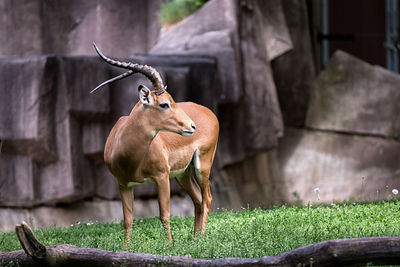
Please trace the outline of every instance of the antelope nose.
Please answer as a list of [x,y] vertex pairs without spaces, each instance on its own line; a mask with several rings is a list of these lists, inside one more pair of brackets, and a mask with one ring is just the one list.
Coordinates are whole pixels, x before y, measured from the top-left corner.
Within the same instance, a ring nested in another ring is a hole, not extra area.
[[196,128],[196,127],[194,123],[191,123],[191,127],[194,131]]

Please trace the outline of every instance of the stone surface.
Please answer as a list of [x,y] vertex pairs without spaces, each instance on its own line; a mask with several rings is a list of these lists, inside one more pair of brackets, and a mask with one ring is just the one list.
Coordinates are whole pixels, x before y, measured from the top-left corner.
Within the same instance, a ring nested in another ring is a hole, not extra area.
[[244,106],[240,104],[218,105],[218,112],[217,116],[220,122],[220,133],[216,157],[217,166],[221,167],[237,163],[242,161],[246,158],[248,153],[247,146],[247,125],[246,114],[242,111]]
[[57,100],[57,108],[62,117],[67,112],[71,113],[78,118],[84,120],[93,121],[97,119],[105,121],[104,120],[110,112],[110,90],[103,90],[102,94],[89,94],[90,91],[97,86],[97,82],[108,79],[110,74],[108,65],[103,63],[101,60],[95,57],[60,57],[60,71],[58,79],[59,81],[58,87],[60,95]]
[[[1,127],[0,134],[3,144],[2,170],[0,180],[7,181],[8,193],[4,193],[0,199],[1,205],[11,205],[30,206],[38,204],[75,201],[93,195],[94,185],[89,160],[84,157],[85,152],[89,157],[99,153],[100,146],[104,146],[105,133],[101,134],[107,127],[103,124],[103,129],[97,130],[91,129],[91,144],[85,140],[82,148],[82,135],[88,138],[88,126],[83,128],[82,123],[89,121],[104,120],[110,112],[109,100],[109,90],[100,96],[89,96],[88,92],[95,86],[96,80],[109,78],[109,68],[94,58],[63,58],[48,56],[22,58],[1,58],[0,66],[3,70],[0,75],[2,100],[0,107],[0,123],[6,127]],[[18,183],[14,183],[15,175],[18,175]],[[17,165],[21,166],[21,170],[14,171]],[[11,159],[5,160],[9,154]],[[3,186],[2,191],[7,191]],[[19,155],[14,157],[10,155]]]
[[313,128],[326,130],[392,137],[400,137],[400,122],[399,118],[400,110],[400,92],[399,88],[400,80],[400,75],[391,72],[378,66],[373,66],[342,51],[337,51],[330,60],[325,70],[320,73],[312,91],[309,110],[308,111],[306,125]]
[[303,127],[305,123],[310,94],[316,75],[313,61],[313,57],[306,2],[302,1],[288,0],[290,1],[282,1],[282,8],[293,45],[293,49],[277,58],[272,61],[272,68],[275,82],[279,98],[279,102],[282,112],[285,125],[292,126]]
[[[110,49],[117,56],[125,56],[135,52],[143,52],[147,50],[147,44],[146,23],[148,10],[147,9],[147,1],[143,0],[135,1],[134,5],[128,0],[107,1],[107,0],[81,2],[64,0],[52,1],[46,1],[42,4],[45,16],[42,23],[47,36],[45,36],[47,45],[44,48],[45,52],[50,51],[57,54],[82,55],[95,54],[90,44],[95,41],[106,49]],[[138,23],[143,20],[145,23]]]
[[221,170],[217,179],[212,180],[213,197],[218,204],[213,207],[213,210],[217,210],[218,207],[237,210],[241,207],[248,208],[269,208],[276,204],[280,204],[284,198],[285,194],[284,189],[278,186],[281,181],[279,176],[272,172],[275,165],[274,160],[276,156],[274,151],[260,153],[253,157],[248,158],[239,164],[235,164],[228,166]]
[[32,225],[31,218],[30,214],[28,209],[22,209],[6,208],[2,207],[1,209],[0,207],[0,230],[3,231],[14,231],[15,229],[15,225],[20,223],[23,221],[27,222],[30,225]]
[[120,199],[120,196],[117,182],[113,175],[111,173],[106,166],[103,161],[102,161],[97,164],[94,165],[94,174],[95,192],[94,196],[104,199],[112,200],[113,199]]
[[277,138],[283,134],[283,124],[282,117],[276,93],[276,89],[269,60],[268,49],[258,49],[265,44],[265,38],[264,29],[269,25],[264,20],[262,11],[269,8],[263,1],[254,2],[249,1],[241,1],[240,30],[240,40],[244,40],[241,44],[241,50],[243,66],[244,99],[245,103],[244,110],[246,118],[246,146],[252,154],[272,148],[277,145]]
[[84,155],[92,159],[97,163],[99,162],[103,162],[104,147],[109,132],[110,132],[111,128],[103,122],[104,123],[91,121],[90,122],[84,123],[82,127],[82,148]]
[[[166,31],[161,34],[159,42],[152,48],[152,52],[162,51],[169,54],[171,53],[175,53],[185,47],[189,43],[193,44],[192,39],[209,32],[228,29],[233,29],[237,26],[236,9],[236,5],[233,1],[225,0],[218,0],[220,1],[210,0],[201,9],[189,16],[167,31]],[[225,12],[221,12],[222,9]],[[226,40],[223,41],[225,44]],[[199,23],[201,21],[204,23]],[[224,40],[220,38],[219,40]]]
[[[109,128],[104,123],[110,112],[110,93],[108,89],[101,94],[89,95],[90,90],[95,87],[98,80],[105,80],[110,76],[109,68],[94,57],[58,57],[59,69],[57,80],[57,95],[54,100],[56,104],[55,127],[56,144],[58,155],[58,161],[41,170],[38,199],[38,203],[53,204],[60,202],[72,202],[93,196],[95,191],[95,183],[94,178],[95,170],[91,164],[96,164],[96,159],[93,163],[89,161],[97,155],[97,161],[101,161],[102,152],[98,151],[99,147],[104,145],[106,133],[101,133]],[[92,125],[97,121],[104,121],[102,126],[97,125],[98,130]],[[87,142],[89,128],[91,129],[90,138],[91,142]]]
[[[204,51],[211,51],[238,44],[232,44],[232,42],[237,42],[237,31],[238,23],[237,10],[238,6],[235,1],[223,0],[211,0],[205,4],[202,8],[176,25],[171,29],[166,31],[161,34],[159,42],[152,48],[152,52],[156,52],[175,53],[179,51],[200,49]],[[240,8],[244,8],[251,12],[259,10],[265,15],[263,19],[264,27],[263,39],[266,45],[264,47],[268,50],[269,60],[272,60],[277,57],[292,49],[292,44],[285,20],[282,8],[282,4],[280,0],[274,0],[264,4],[263,1],[238,1]],[[205,40],[214,40],[213,44]],[[233,40],[229,37],[233,35]]]
[[32,1],[28,0],[19,1],[5,0],[0,3],[0,14],[2,14],[0,22],[0,55],[13,55],[20,56],[46,54],[73,55],[95,55],[91,43],[94,41],[117,56],[126,56],[136,52],[147,52],[158,37],[160,26],[155,14],[159,7],[160,0],[138,0],[133,3],[129,0],[119,0],[113,1],[101,0],[97,1],[57,0]]
[[[400,155],[400,142],[380,138],[311,131],[288,128],[285,135],[281,142],[277,152],[281,171],[280,175],[281,187],[285,188],[286,193],[285,200],[293,204],[298,199],[305,205],[309,201],[331,203],[337,201],[346,201],[350,200],[363,201],[371,201],[381,199],[387,199],[393,188],[398,188],[400,183],[400,168],[398,162]],[[315,187],[320,189],[319,198],[314,192]],[[297,197],[292,194],[296,193]]]
[[43,40],[41,38],[43,33],[41,25],[41,1],[37,0],[23,0],[21,1],[5,0],[0,2],[0,37],[2,41],[0,43],[0,55],[17,55],[21,56],[32,55],[37,55],[42,53]]
[[153,54],[175,54],[206,55],[215,57],[218,62],[218,71],[221,85],[218,94],[219,102],[230,103],[238,101],[242,94],[242,89],[239,82],[240,76],[238,65],[239,57],[237,48],[238,44],[238,34],[236,30],[238,21],[236,14],[236,2],[227,0],[221,0],[219,1],[209,1],[200,9],[180,22],[172,28],[162,33],[157,43],[150,51]]
[[0,59],[0,79],[1,83],[0,90],[1,97],[0,114],[0,135],[3,141],[3,153],[21,154],[28,156],[40,163],[47,164],[56,161],[56,153],[54,145],[54,133],[53,135],[55,109],[54,100],[56,93],[56,78],[57,66],[56,59],[52,57],[39,56],[41,57],[21,58],[4,58]]
[[[14,231],[15,225],[25,221],[35,229],[55,226],[59,227],[64,226],[69,226],[77,224],[97,222],[111,222],[118,223],[123,220],[122,206],[120,201],[86,201],[61,207],[46,207],[44,206],[31,209],[22,209],[0,208],[0,231]],[[158,203],[156,199],[151,199],[147,200],[135,200],[134,213],[135,219],[154,217],[159,215]],[[185,198],[174,196],[171,199],[171,216],[193,216],[193,206],[190,198],[186,197]]]
[[71,116],[67,115],[62,121],[58,122],[55,130],[56,138],[56,145],[58,149],[58,161],[43,168],[40,173],[39,193],[36,200],[41,204],[55,204],[61,202],[65,203],[72,202],[92,196],[94,192],[94,182],[92,176],[92,171],[89,160],[85,158],[80,145],[82,136],[80,126],[77,120]]
[[[285,2],[280,0],[264,1],[240,0],[240,4],[242,12],[247,13],[252,13],[257,20],[258,25],[254,25],[254,27],[261,27],[260,35],[268,56],[268,60],[271,61],[289,51],[293,48],[292,41],[286,23],[283,6]],[[259,46],[259,50],[263,48],[263,46]],[[246,39],[242,39],[242,41],[247,41]]]
[[14,207],[17,206],[31,206],[35,204],[36,198],[36,185],[38,178],[38,167],[32,159],[28,157],[17,155],[13,155],[2,153],[0,156],[0,202],[2,206]]
[[72,224],[94,222],[100,221],[105,222],[120,222],[123,217],[122,213],[122,209],[120,201],[86,201],[78,203],[71,204],[64,208],[50,207],[40,207],[30,210],[31,221],[34,228],[39,228],[57,226],[69,226]]

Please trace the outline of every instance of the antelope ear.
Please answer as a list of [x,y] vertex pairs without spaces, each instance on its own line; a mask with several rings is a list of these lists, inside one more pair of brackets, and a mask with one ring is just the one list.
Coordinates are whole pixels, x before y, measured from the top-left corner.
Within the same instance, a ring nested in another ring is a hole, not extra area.
[[148,106],[152,105],[153,103],[153,101],[150,89],[143,85],[139,85],[139,87],[138,88],[140,101],[141,101],[143,105]]

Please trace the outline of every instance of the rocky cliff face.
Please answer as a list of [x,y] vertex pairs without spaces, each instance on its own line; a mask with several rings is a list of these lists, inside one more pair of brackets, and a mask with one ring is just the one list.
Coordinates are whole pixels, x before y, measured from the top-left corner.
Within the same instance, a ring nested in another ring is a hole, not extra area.
[[320,200],[326,202],[332,202],[353,199],[359,201],[385,199],[389,196],[392,189],[400,187],[400,167],[398,163],[400,158],[399,127],[400,76],[379,66],[373,66],[342,51],[337,51],[330,60],[325,69],[318,76],[311,91],[306,122],[306,129],[291,128],[287,133],[278,149],[280,153],[282,177],[290,191],[297,193],[299,198],[305,201],[316,200],[312,190],[317,187],[321,189]]
[[[219,78],[221,82],[218,94],[218,113],[221,123],[221,137],[217,157],[219,169],[215,183],[216,196],[224,205],[241,206],[267,206],[273,203],[320,201],[329,202],[353,199],[370,200],[386,198],[388,189],[400,187],[399,169],[397,165],[399,150],[399,107],[398,75],[376,66],[372,66],[339,50],[323,71],[316,78],[306,5],[298,1],[244,1],[210,1],[200,10],[160,36],[158,43],[152,48],[151,53],[162,54],[209,55],[217,58]],[[318,187],[322,191],[318,197],[312,191]]]
[[[147,80],[139,76],[124,82],[113,84],[90,96],[89,91],[102,81],[108,79],[115,70],[95,57],[67,57],[40,56],[25,58],[0,58],[0,77],[2,101],[0,116],[1,129],[0,134],[3,144],[0,173],[0,204],[4,206],[15,206],[30,207],[43,204],[67,203],[95,196],[107,199],[119,198],[116,183],[104,166],[103,159],[104,144],[109,131],[117,118],[128,114],[138,100],[136,89],[140,83],[148,84]],[[164,56],[142,56],[129,60],[154,66],[160,70],[171,88],[170,92],[178,100],[191,100],[213,108],[215,87],[215,60],[203,57],[175,58]],[[137,196],[155,196],[155,190],[143,191],[139,189]],[[188,91],[186,86],[190,86],[193,91]]]
[[148,51],[154,44],[158,37],[160,27],[158,23],[156,14],[159,4],[159,0],[137,0],[133,2],[128,0],[119,0],[115,1],[99,0],[92,1],[62,0],[51,1],[45,0],[25,0],[19,1],[5,0],[0,3],[0,34],[1,38],[0,55],[23,56],[46,54],[69,55],[95,55],[90,43],[95,41],[105,49],[115,56],[123,57]]
[[[35,226],[48,225],[40,218],[52,212],[68,213],[71,220],[81,217],[90,209],[97,209],[105,216],[93,217],[97,220],[122,217],[113,211],[117,202],[107,202],[119,198],[116,183],[104,165],[102,157],[105,140],[111,127],[120,116],[128,114],[138,99],[136,87],[149,81],[137,75],[110,85],[92,95],[87,93],[101,82],[119,74],[120,70],[108,66],[95,56],[91,42],[95,40],[106,54],[154,66],[159,70],[176,101],[192,101],[205,105],[215,111],[221,123],[221,133],[212,180],[214,208],[267,207],[276,204],[315,201],[372,200],[386,198],[390,188],[400,188],[399,150],[399,75],[366,63],[343,52],[337,52],[325,69],[316,78],[305,3],[297,1],[211,0],[201,9],[158,37],[160,26],[154,21],[159,1],[83,1],[5,1],[0,2],[0,35],[4,41],[0,43],[0,131],[0,206],[13,208],[0,208],[1,217],[13,217],[12,225],[25,215],[23,208],[29,208],[29,218],[39,221]],[[139,216],[153,216],[158,213],[153,200],[144,200],[135,209]],[[147,184],[134,189],[136,198],[149,199],[156,197],[155,185]],[[41,205],[55,205],[67,202],[64,208],[36,208]],[[99,202],[82,204],[82,209],[72,204],[96,198]],[[190,214],[187,202],[178,198],[175,203],[185,203],[180,209]],[[179,195],[180,189],[173,183],[172,194]],[[318,198],[312,191],[317,187],[321,189]],[[150,51],[150,55],[130,55]],[[0,220],[0,229],[7,223]]]
[[[307,25],[307,15],[304,3],[277,1],[210,1],[197,12],[162,34],[156,45],[151,49],[151,53],[162,54],[208,55],[216,58],[220,83],[217,100],[218,106],[218,114],[221,124],[220,140],[217,152],[217,161],[218,169],[214,174],[218,177],[214,180],[215,190],[215,199],[220,203],[229,207],[252,206],[269,206],[275,203],[283,203],[285,193],[280,191],[278,184],[283,181],[274,173],[278,165],[275,153],[279,140],[284,134],[284,123],[280,101],[285,102],[283,113],[290,120],[292,115],[302,126],[304,124],[310,90],[315,71],[312,63],[311,45]],[[299,70],[291,75],[293,61],[298,65]],[[295,100],[291,100],[293,91],[299,96]],[[294,16],[290,12],[294,5],[296,11]],[[293,83],[300,78],[301,82]],[[292,47],[295,41],[296,47]]]

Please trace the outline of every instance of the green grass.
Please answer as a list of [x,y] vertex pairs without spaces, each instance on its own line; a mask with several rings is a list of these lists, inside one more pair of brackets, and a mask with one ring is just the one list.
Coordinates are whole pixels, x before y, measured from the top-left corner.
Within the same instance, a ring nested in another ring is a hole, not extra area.
[[178,22],[193,13],[204,5],[208,0],[171,0],[160,4],[160,9],[158,13],[159,20],[162,25],[170,25]]
[[[372,236],[400,236],[400,201],[385,201],[385,202],[365,204],[346,204],[330,206],[300,207],[279,207],[269,210],[243,210],[239,212],[231,212],[227,211],[210,214],[207,236],[194,238],[192,234],[193,222],[193,217],[187,218],[172,217],[171,226],[174,245],[170,247],[166,241],[163,229],[158,218],[154,218],[143,220],[134,221],[130,251],[135,252],[168,255],[190,255],[196,258],[245,257],[259,257],[269,255],[276,255],[294,248],[325,240],[340,238],[367,237]],[[35,233],[39,240],[46,245],[67,243],[81,247],[90,247],[116,251],[123,250],[123,224],[97,223],[92,225],[80,224],[72,227],[37,230]],[[0,233],[0,251],[7,251],[21,249],[14,232]]]

